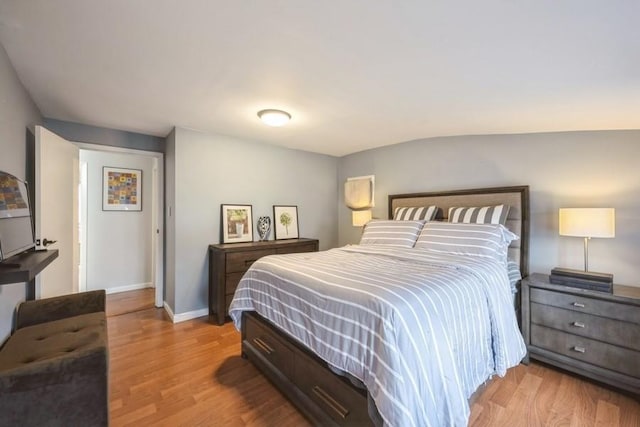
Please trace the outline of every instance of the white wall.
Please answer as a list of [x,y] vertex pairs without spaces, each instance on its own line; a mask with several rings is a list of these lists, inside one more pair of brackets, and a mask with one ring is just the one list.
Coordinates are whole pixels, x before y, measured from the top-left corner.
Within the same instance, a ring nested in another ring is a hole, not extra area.
[[[32,128],[43,121],[39,111],[22,85],[17,76],[2,45],[0,45],[0,169],[13,174],[20,178],[25,180],[26,152],[26,136],[27,128]],[[16,305],[25,299],[25,284],[0,285],[0,344],[10,334]]]
[[[87,290],[104,289],[111,292],[151,286],[152,282],[152,186],[153,158],[141,155],[80,150],[80,163],[86,162],[88,167],[87,182],[88,193],[87,198]],[[142,170],[142,211],[102,211],[103,166]]]
[[[589,264],[590,270],[613,273],[616,283],[640,286],[640,267],[638,255],[640,244],[640,131],[625,131],[571,132],[510,135],[468,136],[424,139],[356,153],[340,159],[339,183],[343,183],[346,177],[373,174],[376,178],[376,206],[373,211],[374,217],[387,218],[388,194],[529,184],[531,203],[530,271],[547,273],[552,267],[583,268],[583,239],[558,236],[558,208],[563,207],[614,207],[616,211],[616,237],[612,239],[591,239]],[[339,205],[339,241],[341,245],[358,241],[360,230],[351,226],[349,211],[341,201]],[[344,196],[340,185],[340,200]]]
[[[169,279],[171,260],[167,260],[167,291],[174,284],[175,304],[171,307],[176,314],[206,309],[208,305],[208,265],[207,252],[208,244],[220,243],[220,204],[253,204],[254,231],[255,221],[261,215],[273,216],[272,209],[273,204],[297,205],[300,237],[319,238],[321,250],[336,246],[338,236],[336,219],[337,203],[337,161],[335,157],[282,148],[224,136],[207,134],[176,127],[174,137],[167,140],[167,180],[175,173],[174,184],[166,183],[166,208],[175,215],[175,229],[173,234],[175,241],[175,271]],[[171,219],[167,219],[167,259],[174,243],[170,241]],[[174,159],[175,171],[169,164]],[[171,186],[175,189],[175,196],[171,195]],[[172,297],[167,295],[167,304]]]

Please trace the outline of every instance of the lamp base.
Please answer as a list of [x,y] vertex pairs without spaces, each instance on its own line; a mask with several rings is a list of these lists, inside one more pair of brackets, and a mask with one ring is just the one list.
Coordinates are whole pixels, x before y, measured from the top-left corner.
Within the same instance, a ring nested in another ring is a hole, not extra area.
[[587,272],[579,270],[566,269],[562,268],[555,268],[551,270],[551,274],[549,279],[550,283],[560,285],[611,293],[613,286],[613,275],[607,273]]
[[552,275],[595,281],[607,283],[613,283],[613,274],[586,271],[578,270],[556,267],[551,270]]

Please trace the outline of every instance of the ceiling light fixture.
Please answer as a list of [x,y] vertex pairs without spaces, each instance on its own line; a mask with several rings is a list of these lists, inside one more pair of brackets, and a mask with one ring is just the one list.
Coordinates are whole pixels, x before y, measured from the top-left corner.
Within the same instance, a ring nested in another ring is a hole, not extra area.
[[266,109],[258,112],[257,114],[260,119],[267,125],[277,127],[282,126],[288,122],[291,118],[290,114],[284,111],[275,109]]

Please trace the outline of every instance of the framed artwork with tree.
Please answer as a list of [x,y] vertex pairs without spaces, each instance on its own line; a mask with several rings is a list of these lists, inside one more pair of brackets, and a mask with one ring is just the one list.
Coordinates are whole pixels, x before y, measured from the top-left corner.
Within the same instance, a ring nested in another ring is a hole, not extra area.
[[298,216],[297,211],[297,206],[277,205],[273,205],[274,217],[274,232],[276,240],[291,239],[298,238],[299,236]]

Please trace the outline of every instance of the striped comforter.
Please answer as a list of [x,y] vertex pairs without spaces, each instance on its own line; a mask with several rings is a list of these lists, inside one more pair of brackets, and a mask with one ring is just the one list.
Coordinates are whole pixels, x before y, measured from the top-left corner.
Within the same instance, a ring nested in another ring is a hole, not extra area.
[[507,369],[519,363],[525,354],[525,346],[517,326],[506,267],[496,262],[461,256],[431,254],[415,249],[355,245],[321,252],[263,257],[253,265],[240,282],[230,307],[230,314],[239,330],[243,311],[254,310],[287,332],[331,365],[356,377],[364,383],[386,425],[393,426],[466,426],[470,411],[468,399],[478,386],[495,374],[504,375]]

